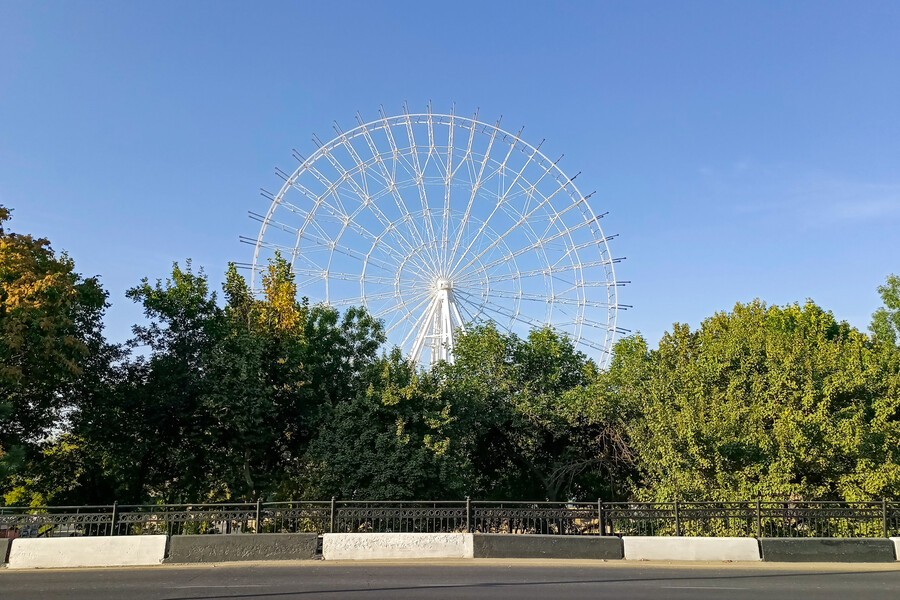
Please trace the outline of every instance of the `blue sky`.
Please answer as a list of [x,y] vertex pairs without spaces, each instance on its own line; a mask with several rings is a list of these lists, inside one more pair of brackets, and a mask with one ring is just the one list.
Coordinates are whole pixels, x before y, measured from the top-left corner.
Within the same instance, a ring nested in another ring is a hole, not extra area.
[[107,318],[109,337],[122,341],[141,312],[123,294],[143,276],[164,277],[172,262],[190,257],[218,283],[227,261],[250,261],[252,249],[237,239],[257,232],[246,211],[264,212],[268,205],[257,190],[280,187],[273,167],[292,170],[291,148],[310,154],[312,132],[327,140],[333,120],[350,127],[356,111],[374,119],[380,104],[395,115],[406,100],[414,110],[431,100],[437,112],[449,108],[493,122],[499,115],[506,130],[525,126],[524,137],[553,157],[566,153],[560,164],[567,173],[581,172],[578,182],[597,212],[610,212],[603,222],[605,232],[622,234],[612,242],[612,254],[628,257],[616,274],[634,283],[622,290],[621,301],[635,306],[621,316],[619,324],[655,340],[676,321],[696,325],[707,315],[757,297],[778,305],[810,298],[862,329],[879,303],[876,288],[900,261],[900,2],[457,2],[453,3],[401,2],[0,2],[0,202],[15,209],[13,230],[49,236],[55,248],[71,253],[81,273],[101,275],[113,303]]

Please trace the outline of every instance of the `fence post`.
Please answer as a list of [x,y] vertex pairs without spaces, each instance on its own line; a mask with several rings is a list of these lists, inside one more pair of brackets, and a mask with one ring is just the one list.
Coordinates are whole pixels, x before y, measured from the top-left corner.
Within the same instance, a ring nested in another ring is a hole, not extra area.
[[466,529],[467,533],[472,533],[471,514],[471,501],[469,496],[466,496]]
[[256,504],[256,515],[255,513],[256,522],[255,533],[260,533],[261,527],[261,498],[258,498]]
[[886,498],[882,498],[882,521],[883,537],[887,538],[891,537],[889,535],[888,519],[887,504]]
[[330,533],[334,533],[335,521],[334,523],[335,513],[335,498],[336,497],[332,496],[330,506]]
[[118,505],[116,500],[114,502],[112,509],[111,521],[110,526],[110,536],[116,535],[116,529],[118,513]]
[[761,531],[761,501],[758,496],[756,499],[756,528],[757,538],[762,538]]
[[679,508],[679,502],[677,497],[674,504],[674,511],[676,532],[676,536],[681,536],[681,530]]
[[606,535],[605,529],[604,508],[602,500],[598,498],[597,505],[598,503],[598,521],[599,535],[603,536]]

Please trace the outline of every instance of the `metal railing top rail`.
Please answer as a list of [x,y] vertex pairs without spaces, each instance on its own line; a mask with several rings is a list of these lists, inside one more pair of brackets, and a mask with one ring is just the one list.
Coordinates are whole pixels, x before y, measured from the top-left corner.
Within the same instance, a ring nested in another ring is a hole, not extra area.
[[75,510],[98,509],[111,509],[115,504],[109,504],[107,505],[77,505],[67,506],[63,505],[43,506],[24,506],[18,505],[4,506],[0,505],[0,511],[7,510]]

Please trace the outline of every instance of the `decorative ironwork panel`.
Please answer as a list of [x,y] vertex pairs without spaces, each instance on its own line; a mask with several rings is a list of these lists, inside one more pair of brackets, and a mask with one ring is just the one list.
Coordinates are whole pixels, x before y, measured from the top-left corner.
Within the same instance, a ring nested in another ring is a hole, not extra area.
[[[876,537],[884,535],[886,526],[890,530],[890,515],[894,514],[895,504],[890,504],[890,510],[884,511],[889,506],[880,502],[770,502],[761,502],[762,535],[768,537]],[[889,513],[886,525],[885,513]]]
[[256,503],[252,504],[190,505],[160,505],[120,506],[116,520],[116,535],[159,534],[171,535],[249,533],[256,531],[257,521]]
[[83,507],[47,507],[41,508],[19,507],[0,507],[0,537],[63,537],[109,535],[111,531],[113,506],[85,506]]
[[424,532],[428,533],[463,532],[467,530],[465,503],[455,502],[398,502],[394,503],[364,502],[337,502],[335,509],[335,532]]
[[330,531],[330,502],[306,502],[302,503],[290,502],[282,503],[267,503],[262,505],[260,531],[264,533],[323,533]]
[[598,503],[526,502],[472,502],[473,531],[484,533],[506,533],[567,535],[600,534]]

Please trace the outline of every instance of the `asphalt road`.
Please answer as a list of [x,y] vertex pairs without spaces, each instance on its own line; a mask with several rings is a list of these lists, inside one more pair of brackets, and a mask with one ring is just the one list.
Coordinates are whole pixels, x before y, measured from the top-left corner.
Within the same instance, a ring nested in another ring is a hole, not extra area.
[[0,600],[272,600],[346,598],[365,600],[378,599],[482,598],[523,600],[536,599],[602,598],[639,600],[749,598],[804,600],[863,600],[900,598],[900,564],[868,565],[815,565],[640,563],[570,561],[474,561],[403,563],[270,563],[187,566],[170,565],[127,569],[82,569],[22,571],[0,570]]

